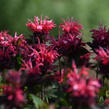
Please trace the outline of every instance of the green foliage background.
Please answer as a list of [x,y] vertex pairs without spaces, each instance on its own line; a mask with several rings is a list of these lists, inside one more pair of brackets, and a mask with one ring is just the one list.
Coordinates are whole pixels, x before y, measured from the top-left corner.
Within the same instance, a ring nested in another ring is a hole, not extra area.
[[[25,24],[27,21],[27,19],[32,19],[33,16],[39,16],[43,15],[44,16],[48,16],[54,20],[56,24],[60,24],[58,23],[61,22],[62,18],[74,17],[77,20],[84,26],[84,31],[83,29],[84,34],[84,38],[85,40],[89,40],[90,35],[89,31],[90,29],[98,27],[99,24],[102,24],[108,26],[109,24],[109,0],[0,0],[0,30],[9,30],[9,32],[13,35],[16,30],[19,34],[21,33],[25,34],[26,37],[28,34],[28,30],[25,25]],[[57,34],[56,32],[55,35]]]

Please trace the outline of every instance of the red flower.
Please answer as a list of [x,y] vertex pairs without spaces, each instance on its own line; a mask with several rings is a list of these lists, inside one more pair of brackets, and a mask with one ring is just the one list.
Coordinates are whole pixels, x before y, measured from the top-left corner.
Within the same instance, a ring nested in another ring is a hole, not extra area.
[[35,81],[37,82],[38,80],[38,84],[41,80],[46,79],[46,81],[51,74],[50,72],[53,72],[54,64],[53,66],[54,61],[58,58],[59,55],[58,54],[55,50],[51,49],[53,48],[44,44],[39,44],[41,43],[37,44],[30,48],[31,52],[32,53],[28,54],[29,60],[25,61],[25,59],[23,63],[23,68],[20,69],[23,70],[27,72],[28,80],[28,82],[32,81],[33,83],[33,79],[31,78],[34,78],[34,82]]
[[109,99],[107,99],[103,102],[108,105],[109,105]]
[[26,43],[27,45],[27,43],[23,34],[22,34],[18,36],[17,37],[17,33],[15,33],[15,35],[13,39],[13,45],[16,46],[22,46],[23,44],[23,47]]
[[65,33],[69,33],[73,35],[77,35],[75,36],[79,35],[82,35],[80,32],[81,29],[83,28],[82,25],[78,24],[78,22],[70,20],[68,21],[64,21],[64,23],[59,26],[61,27],[63,32]]
[[2,47],[6,47],[10,46],[13,39],[12,36],[10,36],[7,32],[6,30],[5,32],[1,32],[0,35],[0,46]]
[[105,26],[104,28],[101,24],[99,27],[99,29],[95,29],[91,30],[92,34],[93,42],[92,40],[91,47],[94,49],[101,47],[105,48],[109,47],[109,31]]
[[40,67],[41,66],[44,64],[40,63],[33,65],[31,60],[30,60],[26,62],[24,61],[23,60],[22,69],[21,67],[20,71],[26,71],[27,73],[27,75],[32,75],[30,74],[35,75],[41,74]]
[[64,81],[65,71],[63,69],[60,73],[60,71],[57,71],[55,75],[49,77],[52,78],[57,81],[58,81],[58,83],[62,84]]
[[79,102],[82,101],[80,102],[84,101],[82,102],[93,103],[94,101],[95,96],[96,98],[96,93],[98,93],[100,86],[99,82],[97,81],[99,80],[95,80],[93,79],[88,77],[88,75],[87,68],[83,67],[82,68],[80,72],[78,72],[78,71],[75,64],[74,65],[74,62],[72,66],[74,70],[72,71],[71,69],[68,73],[67,78],[68,79],[67,82],[68,87],[66,91],[68,92],[66,93],[71,93],[72,97],[77,98],[81,98],[77,101]]
[[31,61],[33,61],[37,64],[41,63],[42,65],[43,63],[43,66],[48,64],[49,65],[53,63],[58,57],[60,55],[55,51],[57,50],[53,50],[53,48],[44,44],[39,44],[41,43],[34,45],[33,44],[33,49],[31,46],[32,53],[31,51],[31,55],[30,53],[29,56],[31,59]]
[[99,72],[104,75],[107,76],[109,76],[109,50],[108,49],[104,50],[105,49],[101,48],[96,50],[97,54],[95,59],[99,62]]
[[102,64],[107,65],[108,64],[109,66],[109,50],[107,49],[106,51],[102,48],[96,50],[97,53],[96,60],[100,61]]
[[60,55],[70,57],[74,57],[76,53],[78,55],[79,54],[81,55],[78,56],[82,55],[79,53],[83,53],[82,52],[81,50],[84,50],[82,49],[85,45],[82,40],[82,39],[77,36],[75,36],[70,34],[66,36],[59,37],[58,40],[56,40],[52,41],[52,44],[55,50],[57,50]]
[[55,27],[55,26],[54,22],[51,20],[47,20],[47,18],[46,16],[44,20],[43,21],[42,16],[40,20],[39,18],[35,16],[34,18],[34,22],[30,21],[28,21],[30,22],[25,25],[31,29],[29,30],[31,30],[35,33],[42,33],[47,34],[51,31],[49,30],[53,30],[51,29]]
[[18,36],[17,37],[17,33],[16,32],[12,42],[13,46],[13,47],[17,48],[14,50],[17,54],[18,56],[18,54],[22,55],[22,57],[26,59],[28,56],[29,51],[30,53],[29,49],[29,46],[26,40],[25,39],[24,35],[22,34]]
[[28,44],[27,43],[23,35],[22,34],[19,36],[18,37],[16,33],[15,32],[15,36],[14,38],[8,34],[6,33],[8,32],[1,32],[0,35],[0,62],[1,60],[0,64],[1,70],[8,68],[12,68],[15,67],[15,66],[17,59],[16,60],[17,56],[22,56],[23,58],[27,58],[29,50]]
[[57,50],[60,55],[69,57],[70,58],[74,58],[75,56],[76,53],[78,57],[79,55],[80,57],[81,53],[85,52],[85,48],[82,48],[86,45],[85,44],[82,40],[83,39],[78,36],[83,34],[80,33],[80,31],[82,28],[82,26],[76,22],[71,20],[67,21],[63,21],[65,22],[59,26],[62,28],[62,35],[59,35],[58,40],[54,40],[50,42],[53,44],[55,50]]
[[5,104],[10,107],[11,105],[11,107],[14,106],[12,107],[16,106],[19,107],[23,105],[25,102],[24,96],[23,93],[24,93],[23,90],[22,90],[18,87],[9,86],[7,85],[3,85],[5,86],[0,86],[1,90],[2,88],[3,90],[1,94],[2,95],[3,95],[5,102],[4,100],[4,104]]
[[37,48],[35,49],[39,49],[39,54],[41,58],[42,63],[47,63],[52,64],[58,57],[59,56],[57,52],[55,51],[57,50],[54,50],[48,46],[47,46],[44,44],[37,44]]

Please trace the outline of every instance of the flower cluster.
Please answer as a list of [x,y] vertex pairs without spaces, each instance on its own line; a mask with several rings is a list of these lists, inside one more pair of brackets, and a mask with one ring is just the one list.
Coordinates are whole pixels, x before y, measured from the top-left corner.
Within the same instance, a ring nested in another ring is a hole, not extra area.
[[70,34],[78,36],[78,35],[82,35],[82,33],[80,33],[80,30],[83,28],[82,25],[81,25],[78,23],[74,21],[72,23],[72,20],[67,20],[69,21],[64,21],[64,23],[59,25],[61,26],[59,27],[61,27],[64,34],[70,33]]
[[91,45],[93,49],[99,48],[100,47],[107,48],[109,45],[109,31],[105,26],[104,28],[101,24],[99,27],[99,29],[94,29],[90,31],[94,34],[92,34],[93,41]]
[[[84,27],[77,22],[73,20],[67,20],[60,24],[59,29],[58,39],[51,37],[50,32],[56,26],[53,21],[48,19],[48,17],[43,18],[39,19],[35,15],[33,23],[30,19],[26,26],[34,33],[26,40],[23,34],[18,36],[16,32],[13,38],[10,34],[9,36],[8,31],[0,32],[0,109],[2,106],[7,109],[32,108],[37,108],[41,106],[41,99],[48,104],[56,104],[56,108],[61,109],[61,107],[66,109],[75,108],[75,109],[90,108],[91,104],[96,105],[96,98],[98,93],[101,86],[99,82],[99,78],[94,78],[96,79],[91,78],[87,67],[92,67],[90,63],[91,53],[87,48],[87,44],[82,40],[82,36],[81,29]],[[100,62],[99,71],[103,73],[108,77],[108,68],[109,62],[108,31],[100,26],[99,30],[92,30],[93,34],[93,42],[92,42],[94,49],[96,52],[96,61]],[[98,46],[96,48],[95,45],[97,42]],[[38,97],[40,102],[37,103]],[[72,64],[72,60],[74,60],[73,62]]]
[[99,72],[104,75],[107,76],[109,76],[109,73],[108,75],[109,71],[109,66],[108,68],[109,64],[109,50],[107,50],[109,49],[105,50],[102,48],[98,49],[95,51],[97,52],[96,59],[99,63]]
[[91,30],[92,34],[93,42],[92,40],[92,44],[91,42],[90,45],[95,53],[96,53],[96,60],[99,62],[97,67],[99,67],[97,69],[99,73],[105,75],[103,76],[108,76],[109,68],[108,67],[109,63],[108,60],[109,62],[108,56],[109,58],[108,54],[109,56],[109,31],[105,26],[104,28],[101,24],[99,27],[99,29],[95,29]]
[[[52,43],[54,47],[54,49],[56,49],[61,56],[65,56],[71,59],[71,58],[76,59],[74,58],[80,58],[80,56],[84,55],[86,55],[84,54],[88,52],[85,47],[85,44],[79,36],[79,35],[83,35],[80,33],[80,29],[82,29],[82,26],[76,22],[71,20],[72,21],[66,21],[62,24],[60,26],[62,29],[62,33],[61,37],[59,34],[58,40],[53,40]],[[76,57],[75,56],[76,53]]]
[[6,47],[10,46],[13,38],[11,38],[13,37],[8,34],[7,35],[7,31],[3,32],[1,32],[0,35],[0,46],[2,47]]
[[74,37],[76,36],[69,35],[68,37],[64,37],[60,38],[59,36],[58,41],[53,41],[54,49],[56,49],[60,55],[67,56],[69,57],[70,55],[70,57],[74,54],[72,53],[77,53],[78,55],[78,50],[79,50],[83,47],[81,46],[85,46],[84,45],[79,37]]
[[15,33],[15,37],[14,38],[11,36],[5,31],[6,32],[1,32],[0,35],[0,62],[1,60],[0,65],[0,69],[2,70],[6,68],[14,68],[15,66],[16,61],[15,60],[16,56],[20,55],[18,54],[23,55],[26,51],[27,46],[25,46],[26,44],[26,42],[23,35],[21,35],[17,37]]
[[47,34],[51,31],[49,30],[53,30],[51,29],[55,27],[55,26],[54,22],[51,20],[47,20],[47,17],[45,17],[43,21],[42,16],[40,20],[39,18],[35,16],[34,18],[34,22],[33,23],[30,19],[29,21],[26,25],[27,27],[35,33],[38,33]]
[[0,85],[1,92],[0,95],[2,96],[0,96],[3,100],[2,99],[3,104],[4,104],[9,107],[17,106],[17,107],[21,106],[25,103],[24,92],[22,88],[21,88],[23,84],[22,85],[21,72],[18,72],[11,70],[10,71],[6,73],[5,77],[4,77],[6,82],[4,83],[6,84]]
[[72,68],[73,66],[73,71],[71,70],[68,72],[67,77],[67,83],[68,87],[66,91],[69,93],[71,93],[71,96],[75,98],[74,101],[77,97],[78,99],[77,103],[78,101],[79,103],[81,102],[85,103],[84,102],[87,104],[88,103],[94,103],[94,101],[93,101],[96,96],[96,93],[98,93],[100,86],[100,85],[97,79],[94,80],[94,79],[88,77],[88,75],[87,68],[83,67],[80,72],[78,72],[75,64],[73,62]]
[[18,107],[23,105],[24,103],[25,102],[23,92],[24,94],[23,90],[20,89],[20,88],[7,85],[3,85],[5,86],[0,86],[1,90],[2,88],[2,93],[0,93],[4,96],[0,97],[4,100],[3,101],[2,100],[3,104],[7,105],[9,107],[17,106]]
[[28,70],[27,73],[28,78],[27,80],[29,84],[31,83],[34,78],[35,82],[41,83],[43,81],[48,79],[51,74],[52,74],[55,67],[53,64],[58,57],[59,56],[56,50],[53,50],[53,48],[48,46],[47,45],[38,43],[37,45],[33,45],[33,47],[30,47],[31,51],[31,52],[32,53],[28,54],[29,60],[25,61],[24,62],[22,66],[24,67],[21,69],[25,70],[23,71]]
[[35,16],[34,18],[34,22],[33,23],[30,19],[29,22],[25,25],[33,32],[33,36],[31,38],[32,41],[33,39],[36,44],[38,41],[38,37],[42,43],[45,39],[46,41],[48,37],[49,39],[49,34],[50,32],[55,26],[54,22],[51,20],[49,20],[47,16],[43,19],[41,15],[41,19],[39,19],[39,18]]

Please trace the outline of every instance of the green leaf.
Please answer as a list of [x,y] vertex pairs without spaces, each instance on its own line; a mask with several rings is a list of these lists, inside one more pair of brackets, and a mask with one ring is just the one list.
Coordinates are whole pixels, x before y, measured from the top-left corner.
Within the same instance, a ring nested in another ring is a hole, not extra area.
[[40,109],[40,107],[44,106],[44,102],[38,97],[32,94],[29,95],[31,96],[36,109]]
[[104,98],[101,96],[99,99],[99,103],[104,103]]

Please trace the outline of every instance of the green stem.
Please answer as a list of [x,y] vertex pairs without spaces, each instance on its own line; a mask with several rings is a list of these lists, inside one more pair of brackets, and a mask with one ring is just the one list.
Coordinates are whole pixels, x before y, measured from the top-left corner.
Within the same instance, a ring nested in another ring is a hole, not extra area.
[[42,85],[41,88],[41,98],[44,102],[45,98],[44,95],[45,97],[45,92],[44,85]]
[[61,72],[61,62],[59,57],[59,67],[60,77],[62,73]]

